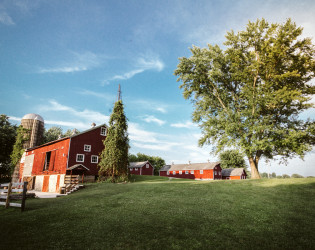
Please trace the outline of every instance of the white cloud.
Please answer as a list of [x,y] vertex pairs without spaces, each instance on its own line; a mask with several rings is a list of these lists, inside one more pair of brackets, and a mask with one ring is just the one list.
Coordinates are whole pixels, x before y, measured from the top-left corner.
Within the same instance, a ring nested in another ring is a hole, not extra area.
[[103,59],[103,57],[95,54],[91,52],[86,52],[81,54],[74,52],[71,53],[73,58],[70,62],[64,62],[59,66],[48,67],[40,68],[37,73],[70,73],[84,71],[89,70],[98,66],[102,63]]
[[81,122],[70,122],[62,121],[48,120],[44,120],[45,124],[61,126],[69,127],[79,129],[85,130],[86,129],[90,126],[90,124]]
[[92,96],[107,100],[108,101],[113,101],[115,100],[115,96],[111,94],[105,93],[96,92],[84,89],[79,91],[76,93],[83,95]]
[[7,25],[13,25],[15,24],[11,17],[8,14],[8,13],[2,10],[1,12],[0,10],[0,23]]
[[166,123],[166,122],[155,117],[150,115],[148,115],[143,118],[142,119],[148,123],[156,123],[161,126],[162,125]]
[[155,109],[160,112],[165,114],[166,113],[166,109],[161,107],[159,107]]
[[148,110],[152,112],[153,111],[158,111],[159,113],[163,113],[163,114],[167,113],[167,112],[170,107],[170,106],[164,103],[155,101],[156,100],[144,100],[142,99],[136,100],[133,98],[129,100],[128,99],[128,103],[133,104],[135,104],[137,109],[138,108],[140,107],[143,109]]
[[146,131],[141,128],[138,123],[129,122],[128,124],[128,128],[129,138],[134,141],[140,142],[151,143],[157,143],[158,141],[157,139],[158,135],[157,133]]
[[131,78],[137,74],[144,72],[144,69],[140,69],[136,70],[133,70],[125,73],[121,75],[116,75],[112,78],[109,80],[126,80]]
[[22,118],[17,117],[13,116],[9,116],[9,119],[13,121],[17,121],[20,122]]
[[90,124],[93,122],[97,123],[95,124],[100,124],[107,123],[109,119],[109,116],[103,115],[103,114],[99,112],[86,109],[82,110],[84,111],[79,111],[71,107],[63,105],[54,100],[49,100],[50,105],[48,106],[41,106],[40,109],[42,112],[59,111],[63,112],[67,112],[67,116],[71,118],[72,117],[82,119],[87,123],[85,124]]
[[107,83],[107,85],[110,81],[119,80],[127,80],[133,77],[138,74],[142,73],[145,71],[150,70],[154,70],[159,72],[163,70],[164,68],[164,63],[156,57],[155,56],[153,57],[141,57],[136,60],[135,65],[136,68],[129,71],[128,72],[113,76],[113,77],[109,79],[104,81],[103,83]]
[[186,123],[174,123],[170,125],[171,127],[182,128],[193,128],[197,127],[196,124],[193,123],[189,121],[184,122]]

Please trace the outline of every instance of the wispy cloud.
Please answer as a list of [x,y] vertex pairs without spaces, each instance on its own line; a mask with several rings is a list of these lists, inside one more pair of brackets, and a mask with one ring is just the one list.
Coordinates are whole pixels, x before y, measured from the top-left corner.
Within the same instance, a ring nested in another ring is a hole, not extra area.
[[187,121],[183,123],[174,123],[170,125],[171,127],[182,128],[195,128],[196,126],[197,125],[189,121]]
[[127,80],[135,76],[136,75],[148,70],[154,70],[159,72],[163,70],[165,66],[164,67],[164,63],[161,60],[156,57],[141,57],[136,60],[135,65],[135,69],[133,69],[124,73],[116,75],[109,79],[104,81],[103,83],[109,83],[110,81],[119,80]]
[[89,96],[93,96],[99,98],[104,99],[108,101],[112,101],[115,100],[115,96],[111,94],[105,93],[96,92],[84,89],[82,90],[80,90],[76,93],[83,95]]
[[83,111],[79,111],[71,107],[63,105],[54,100],[50,100],[49,103],[51,105],[42,106],[40,107],[40,111],[45,112],[53,111],[58,112],[66,112],[68,117],[78,118],[84,121],[84,124],[90,124],[93,122],[97,123],[95,124],[100,124],[108,122],[109,118],[109,116],[104,115],[101,113],[96,111],[85,109]]
[[145,122],[150,123],[155,123],[161,126],[162,124],[163,126],[166,122],[155,117],[151,115],[149,115],[145,116],[144,118],[142,118]]
[[144,99],[138,100],[132,99],[127,101],[131,104],[134,104],[137,108],[141,107],[143,109],[148,110],[152,112],[152,111],[156,111],[164,114],[168,112],[168,109],[170,109],[170,105],[158,101],[152,100],[142,100]]
[[95,54],[91,52],[87,52],[80,54],[81,53],[72,52],[72,59],[70,62],[66,62],[60,63],[60,65],[59,66],[47,67],[43,67],[38,70],[38,73],[71,73],[89,70],[98,66],[102,63],[103,59],[103,56],[100,56]]
[[12,25],[16,24],[14,22],[7,12],[3,10],[0,10],[0,23],[4,24],[5,25]]

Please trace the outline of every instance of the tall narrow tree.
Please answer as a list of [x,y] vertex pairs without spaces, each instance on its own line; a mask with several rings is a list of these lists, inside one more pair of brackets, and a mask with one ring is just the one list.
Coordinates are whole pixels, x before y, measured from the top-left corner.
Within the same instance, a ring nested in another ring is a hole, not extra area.
[[113,111],[110,117],[106,140],[105,138],[104,143],[105,147],[100,156],[99,168],[100,166],[99,175],[100,177],[111,178],[112,182],[116,182],[118,180],[128,179],[128,173],[127,168],[129,163],[128,158],[129,142],[127,130],[128,126],[127,123],[127,119],[124,113],[124,107],[122,102],[119,97],[119,100],[115,103]]

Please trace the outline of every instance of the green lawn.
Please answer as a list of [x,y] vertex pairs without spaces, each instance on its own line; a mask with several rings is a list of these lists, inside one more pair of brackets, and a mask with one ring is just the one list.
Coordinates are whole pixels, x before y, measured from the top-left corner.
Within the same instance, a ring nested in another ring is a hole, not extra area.
[[100,183],[87,185],[85,189],[67,196],[54,199],[29,199],[26,203],[26,211],[22,213],[16,208],[5,209],[0,206],[0,232],[1,238],[0,249],[112,249],[203,249],[207,248],[222,249],[315,249],[315,178],[229,181],[212,181],[170,180],[162,177],[134,177],[133,182],[126,184],[118,184]]

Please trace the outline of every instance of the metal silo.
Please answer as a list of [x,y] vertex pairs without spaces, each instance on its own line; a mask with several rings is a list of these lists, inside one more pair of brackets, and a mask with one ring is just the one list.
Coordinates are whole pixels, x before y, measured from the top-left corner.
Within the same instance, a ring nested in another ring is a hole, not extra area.
[[44,132],[44,120],[41,116],[37,114],[31,113],[32,114],[27,114],[22,118],[21,123],[22,126],[30,131],[29,137],[28,141],[24,143],[23,147],[26,149],[27,148],[31,148],[40,145],[42,141]]

